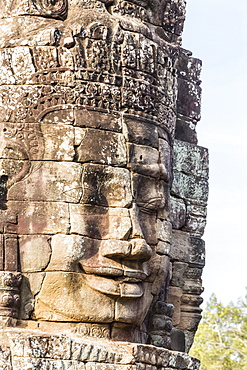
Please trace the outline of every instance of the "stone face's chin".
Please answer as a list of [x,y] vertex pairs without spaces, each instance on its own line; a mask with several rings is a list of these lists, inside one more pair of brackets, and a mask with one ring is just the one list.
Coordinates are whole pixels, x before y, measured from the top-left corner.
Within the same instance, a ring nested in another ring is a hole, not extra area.
[[35,311],[37,319],[49,321],[90,322],[104,323],[118,321],[139,325],[146,315],[152,300],[151,288],[151,284],[147,283],[133,283],[118,281],[103,277],[72,272],[47,272],[40,292],[37,298],[36,310]]

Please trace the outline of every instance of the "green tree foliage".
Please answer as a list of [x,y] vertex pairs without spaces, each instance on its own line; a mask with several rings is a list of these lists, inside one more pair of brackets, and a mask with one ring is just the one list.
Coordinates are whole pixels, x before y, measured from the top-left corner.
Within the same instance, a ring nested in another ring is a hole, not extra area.
[[232,303],[232,302],[225,306],[217,300],[216,296],[213,294],[206,306],[201,323],[200,323],[190,355],[200,359],[201,363],[201,370],[247,370],[247,294],[244,299],[239,299],[237,304]]

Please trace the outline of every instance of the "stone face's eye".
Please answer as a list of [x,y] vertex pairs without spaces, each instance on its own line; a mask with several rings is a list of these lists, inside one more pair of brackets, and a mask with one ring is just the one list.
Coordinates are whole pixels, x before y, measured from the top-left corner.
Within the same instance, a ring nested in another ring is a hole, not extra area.
[[156,211],[160,209],[164,206],[165,202],[165,196],[163,187],[163,183],[161,180],[141,175],[137,174],[133,174],[133,186],[136,203],[138,206],[144,210]]

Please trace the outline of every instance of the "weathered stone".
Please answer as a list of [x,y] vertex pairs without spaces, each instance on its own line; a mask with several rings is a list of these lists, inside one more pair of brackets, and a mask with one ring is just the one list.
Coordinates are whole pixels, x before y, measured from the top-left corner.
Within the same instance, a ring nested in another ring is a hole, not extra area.
[[117,114],[111,114],[103,113],[103,114],[96,111],[92,111],[84,109],[75,109],[74,113],[75,117],[75,126],[82,127],[87,127],[113,131],[118,132],[122,131],[121,130],[121,119],[119,115]]
[[161,174],[159,160],[159,152],[155,149],[147,146],[143,146],[134,144],[130,144],[128,147],[129,158],[128,159],[128,166],[135,172],[148,176],[156,177],[160,177]]
[[174,286],[178,287],[183,288],[185,283],[185,272],[188,267],[188,264],[181,262],[174,262],[173,265],[172,276],[171,285]]
[[181,299],[183,292],[181,288],[171,286],[170,285],[169,290],[168,302],[174,306],[174,312],[172,320],[174,326],[178,326],[180,322],[181,310]]
[[164,207],[164,200],[165,198],[164,189],[161,182],[157,179],[152,178],[134,173],[133,178],[133,194],[136,200],[138,206],[144,209],[152,210],[156,211]]
[[188,175],[181,172],[174,171],[174,178],[172,186],[172,194],[177,196],[183,199],[187,199],[199,205],[206,205],[208,197],[208,183],[207,179],[206,179],[191,175]]
[[186,81],[186,80],[179,78],[178,79],[178,98],[177,109],[178,113],[189,117],[193,119],[200,120],[201,108],[201,87],[194,83]]
[[32,56],[29,47],[24,46],[20,47],[21,46],[1,51],[0,56],[1,84],[5,84],[22,83],[26,80],[28,80],[30,76],[35,72],[35,68],[32,61]]
[[[95,285],[94,282],[88,281],[82,273],[62,272],[58,272],[47,272],[40,292],[36,297],[35,308],[35,314],[37,319],[56,321],[89,322],[111,322],[114,318],[114,301],[108,296],[96,290],[98,280]],[[108,290],[112,288],[108,283],[109,279],[105,279],[107,284],[105,288]]]
[[172,224],[168,221],[163,221],[158,219],[157,223],[158,233],[158,239],[164,242],[171,243],[172,229]]
[[190,237],[190,234],[183,232],[174,230],[173,233],[172,243],[170,255],[172,259],[182,262],[188,263],[188,262],[197,266],[203,267],[205,263],[205,249],[203,240],[199,238],[194,237]]
[[150,146],[154,148],[158,148],[158,131],[157,127],[153,127],[150,123],[132,119],[124,119],[124,124],[125,132],[127,140],[136,144],[148,146]]
[[174,145],[174,170],[200,177],[208,179],[208,150],[202,147],[197,146],[183,141],[175,140]]
[[83,195],[81,199],[81,203],[104,206],[117,207],[126,207],[131,204],[132,198],[130,186],[130,172],[126,169],[120,168],[116,168],[108,166],[89,164],[85,164],[84,167],[82,181],[83,191]]
[[178,70],[178,74],[180,78],[185,79],[190,81],[194,81],[199,84],[201,82],[200,80],[200,76],[202,68],[202,61],[196,58],[192,57],[192,54],[188,50],[180,49],[180,57],[179,57],[177,66]]
[[[51,125],[57,124],[61,124],[72,125],[74,121],[74,113],[73,109],[69,108],[65,109],[56,109],[55,107],[55,109],[51,111],[47,111],[45,115],[43,116],[42,117],[42,122],[44,125],[49,124],[53,124]],[[69,137],[68,134],[67,137]]]
[[153,245],[157,244],[158,242],[157,228],[156,215],[155,213],[146,213],[145,211],[139,210],[138,217],[139,215],[139,223],[144,237],[148,244]]
[[175,138],[181,141],[184,141],[196,145],[198,142],[196,130],[196,126],[197,122],[196,120],[180,114],[178,114],[176,123]]
[[35,272],[44,270],[48,264],[50,260],[51,254],[51,249],[49,241],[50,236],[42,235],[22,235],[19,239],[20,257],[21,271],[26,272]]
[[78,233],[78,234],[94,238],[103,239],[127,239],[130,233],[131,229],[131,222],[129,213],[128,209],[122,208],[111,208],[81,205],[82,204],[69,204],[70,211],[71,233]]
[[166,256],[157,256],[154,260],[155,265],[156,263],[156,268],[154,267],[152,267],[152,271],[157,271],[157,273],[153,281],[152,290],[152,294],[158,294],[160,289],[160,285],[162,285],[162,283],[166,282],[168,274],[169,268],[170,259]]
[[170,201],[171,203],[171,210],[170,214],[171,218],[171,222],[174,229],[180,229],[185,225],[186,221],[186,207],[185,202],[181,199],[176,198],[172,196]]
[[18,234],[46,234],[63,233],[67,233],[69,226],[69,207],[67,203],[57,202],[22,202],[8,201],[8,204],[11,210],[18,214],[18,221],[17,230]]
[[[91,162],[103,164],[114,165],[118,165],[122,166],[126,164],[126,152],[124,139],[122,134],[118,134],[108,131],[104,131],[85,128],[87,129],[81,129],[80,135],[81,137],[81,141],[76,150],[77,156],[79,162]],[[79,142],[78,137],[79,131],[77,131],[77,139]]]
[[88,238],[77,235],[70,235],[56,234],[51,237],[51,249],[52,251],[48,267],[47,265],[46,271],[76,271],[77,267],[78,261],[84,257],[85,250],[92,241]]
[[156,249],[157,253],[163,255],[161,254],[168,255],[169,255],[171,247],[170,243],[165,242],[161,241],[158,241],[157,247]]
[[207,211],[205,206],[201,206],[192,204],[187,204],[187,212],[185,226],[184,224],[183,230],[189,231],[193,236],[197,236],[201,237],[204,233],[204,231],[206,224],[206,219]]
[[79,202],[82,192],[81,175],[82,177],[82,168],[81,164],[77,163],[55,162],[51,164],[51,162],[43,162],[38,165],[36,170],[32,173],[33,174],[22,181],[22,182],[12,186],[8,193],[8,200],[18,200],[47,201],[51,201]]
[[44,155],[43,160],[60,161],[73,161],[75,155],[74,140],[74,129],[72,126],[59,123],[55,124],[47,124],[41,123],[41,129],[44,139]]

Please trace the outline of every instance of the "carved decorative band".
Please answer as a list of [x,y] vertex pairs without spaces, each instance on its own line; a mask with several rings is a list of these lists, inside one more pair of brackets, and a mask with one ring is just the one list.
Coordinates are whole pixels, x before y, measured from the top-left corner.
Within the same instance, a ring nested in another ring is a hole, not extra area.
[[19,287],[21,282],[22,277],[21,273],[14,273],[6,271],[1,271],[0,274],[0,316],[16,318],[18,317],[18,310],[20,303]]

